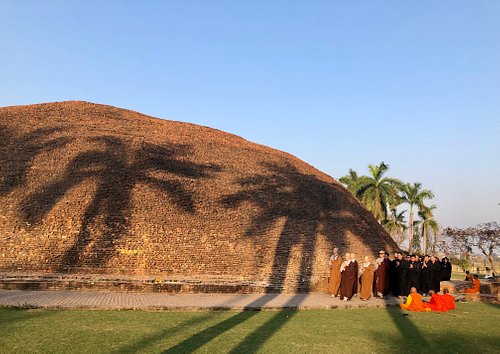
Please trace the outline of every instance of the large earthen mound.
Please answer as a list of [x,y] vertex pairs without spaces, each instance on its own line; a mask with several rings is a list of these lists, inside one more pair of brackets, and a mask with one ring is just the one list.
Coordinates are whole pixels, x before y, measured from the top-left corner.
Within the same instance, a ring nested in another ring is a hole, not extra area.
[[255,282],[269,291],[309,291],[323,289],[328,276],[328,258],[332,245],[364,255],[372,255],[380,249],[394,250],[397,246],[366,210],[335,180],[289,154],[249,142],[239,137],[206,127],[154,118],[130,111],[102,105],[73,101],[67,102],[0,108],[0,271],[38,271],[55,273],[144,275],[195,282],[209,280]]

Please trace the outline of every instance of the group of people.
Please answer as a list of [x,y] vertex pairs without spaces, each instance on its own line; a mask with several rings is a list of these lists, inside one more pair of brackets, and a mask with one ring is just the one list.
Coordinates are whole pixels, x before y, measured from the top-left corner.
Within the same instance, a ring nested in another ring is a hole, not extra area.
[[450,294],[447,288],[443,289],[443,295],[437,294],[434,290],[430,290],[430,294],[431,296],[429,302],[424,302],[422,299],[422,295],[420,295],[415,287],[412,287],[408,296],[404,304],[400,304],[400,308],[404,310],[419,312],[429,312],[431,311],[444,312],[455,309],[455,298]]
[[365,301],[373,295],[377,297],[384,297],[392,293],[395,296],[401,298],[409,295],[413,288],[417,293],[425,295],[440,292],[440,282],[444,280],[450,280],[452,268],[447,256],[440,260],[436,257],[426,255],[422,257],[415,255],[409,255],[405,257],[399,252],[395,252],[393,261],[389,258],[389,254],[384,251],[380,251],[376,260],[366,255],[361,263],[358,263],[355,253],[346,253],[343,259],[339,252],[338,248],[334,248],[329,260],[330,270],[329,292],[333,298],[339,296],[342,301],[349,301],[359,293],[359,298]]

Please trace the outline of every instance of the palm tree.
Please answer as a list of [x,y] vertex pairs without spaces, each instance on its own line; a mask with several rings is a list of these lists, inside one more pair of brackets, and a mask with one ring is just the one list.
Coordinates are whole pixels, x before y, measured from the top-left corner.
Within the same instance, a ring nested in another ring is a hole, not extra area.
[[409,218],[408,222],[409,244],[409,250],[411,251],[413,245],[414,221],[414,208],[417,207],[420,211],[425,209],[424,201],[427,199],[431,199],[435,197],[431,190],[421,188],[422,184],[417,182],[412,184],[409,183],[405,184],[401,190],[402,194],[402,199],[405,203],[409,204]]
[[387,212],[388,206],[393,206],[397,203],[398,189],[402,186],[402,182],[397,179],[388,177],[384,177],[390,166],[382,162],[377,166],[370,164],[369,168],[371,176],[362,176],[357,178],[354,184],[355,191],[355,195],[367,209],[371,211],[377,221],[380,223],[387,218]]
[[406,210],[400,211],[402,212],[397,212],[396,208],[391,208],[391,211],[387,219],[386,219],[381,223],[384,228],[395,241],[399,246],[404,240],[404,234],[407,228],[406,222],[404,218],[404,214]]
[[420,220],[415,220],[413,223],[413,229],[414,233],[411,247],[409,247],[409,251],[410,253],[415,252],[420,252],[421,250],[420,236],[421,232],[421,227],[422,221]]
[[347,188],[352,194],[356,195],[356,189],[357,183],[359,178],[357,172],[351,169],[349,169],[349,173],[345,176],[340,178],[339,181],[340,183],[344,184]]
[[439,227],[437,222],[434,218],[433,211],[436,207],[435,205],[431,205],[433,206],[421,208],[418,213],[421,220],[421,231],[423,243],[423,250],[426,254],[427,250],[428,237],[431,233],[435,235],[439,232]]

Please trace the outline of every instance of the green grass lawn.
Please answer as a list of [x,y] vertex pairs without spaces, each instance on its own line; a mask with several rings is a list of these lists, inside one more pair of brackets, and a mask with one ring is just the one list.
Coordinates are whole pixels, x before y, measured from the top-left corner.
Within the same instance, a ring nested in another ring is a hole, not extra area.
[[443,314],[431,313],[412,313],[406,317],[398,308],[380,309],[323,310],[311,311],[177,312],[56,310],[52,310],[0,308],[0,352],[104,353],[117,352],[166,352],[178,353],[195,351],[216,353],[227,352],[276,352],[383,353],[387,352],[472,353],[500,353],[500,306],[481,303],[457,304],[457,310]]

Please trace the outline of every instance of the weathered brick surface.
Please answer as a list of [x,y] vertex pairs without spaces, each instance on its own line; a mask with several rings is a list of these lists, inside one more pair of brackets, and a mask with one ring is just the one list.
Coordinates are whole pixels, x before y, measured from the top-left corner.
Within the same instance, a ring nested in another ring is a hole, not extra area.
[[269,285],[269,291],[307,291],[324,289],[328,274],[327,260],[332,244],[361,255],[374,254],[379,249],[394,250],[396,245],[370,215],[344,188],[331,178],[289,154],[249,142],[236,136],[201,126],[158,119],[113,107],[80,102],[64,102],[38,105],[0,108],[0,270],[33,271],[157,276],[180,280],[184,279],[263,282]]

